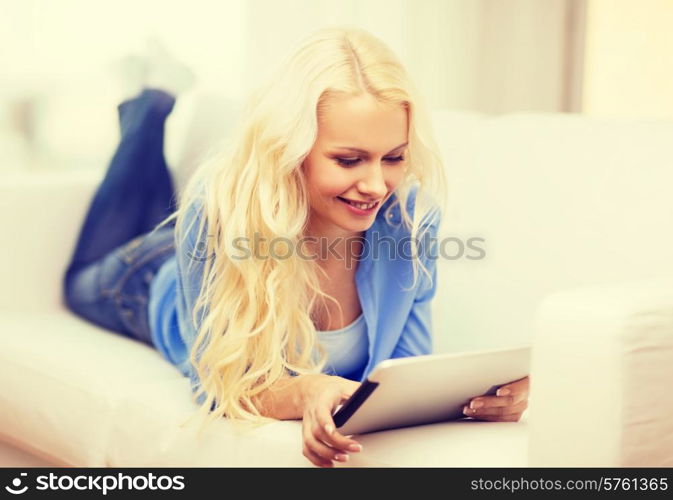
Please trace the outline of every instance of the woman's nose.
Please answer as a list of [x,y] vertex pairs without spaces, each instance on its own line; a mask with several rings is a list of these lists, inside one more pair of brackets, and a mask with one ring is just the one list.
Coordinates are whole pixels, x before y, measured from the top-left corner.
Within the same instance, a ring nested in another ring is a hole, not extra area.
[[381,198],[386,194],[387,189],[382,167],[380,163],[373,163],[370,167],[366,169],[366,174],[363,179],[360,180],[358,187],[359,191],[366,194],[372,198]]

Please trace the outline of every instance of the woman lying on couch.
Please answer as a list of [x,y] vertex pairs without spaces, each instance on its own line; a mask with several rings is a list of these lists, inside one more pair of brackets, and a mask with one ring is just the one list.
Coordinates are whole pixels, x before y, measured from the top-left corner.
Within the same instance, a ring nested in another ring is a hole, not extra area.
[[[333,410],[356,390],[362,381],[382,360],[432,353],[430,304],[436,289],[436,255],[432,255],[441,213],[437,200],[444,200],[444,171],[425,111],[403,66],[384,43],[363,30],[327,28],[308,36],[249,99],[237,126],[218,151],[201,164],[188,183],[178,205],[163,153],[164,124],[179,94],[190,85],[190,73],[163,52],[151,60],[140,93],[120,104],[121,142],[93,200],[64,280],[66,303],[73,312],[100,325],[153,346],[189,379],[202,416],[263,423],[271,419],[302,419],[303,453],[313,464],[329,467],[361,449],[357,441],[334,430]],[[528,378],[502,387],[499,395],[475,397],[465,415],[485,420],[517,421],[527,406]]]

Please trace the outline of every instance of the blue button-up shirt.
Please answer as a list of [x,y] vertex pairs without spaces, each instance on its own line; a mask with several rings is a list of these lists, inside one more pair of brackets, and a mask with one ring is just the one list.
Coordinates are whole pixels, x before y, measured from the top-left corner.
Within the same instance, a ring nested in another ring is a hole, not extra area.
[[[437,231],[441,218],[441,213],[437,205],[421,226],[430,225],[426,236],[420,242],[422,246],[420,256],[432,279],[428,278],[420,269],[416,286],[408,291],[413,281],[410,236],[402,224],[399,203],[386,217],[386,209],[394,200],[394,194],[380,208],[373,224],[366,232],[363,250],[355,275],[356,286],[365,321],[369,347],[367,361],[359,370],[348,375],[351,380],[363,381],[379,362],[389,359],[432,353],[432,335],[431,302],[436,290]],[[196,238],[200,220],[200,213],[193,205],[188,212],[187,222],[195,221],[188,234],[185,244],[178,244],[176,255],[164,263],[151,285],[149,309],[150,324],[154,343],[157,349],[186,376],[190,378],[192,391],[199,389],[198,377],[188,358],[197,333],[190,316],[198,295],[204,263],[203,259],[194,259],[205,252],[204,238]],[[407,209],[413,215],[417,190],[415,185],[408,200]]]

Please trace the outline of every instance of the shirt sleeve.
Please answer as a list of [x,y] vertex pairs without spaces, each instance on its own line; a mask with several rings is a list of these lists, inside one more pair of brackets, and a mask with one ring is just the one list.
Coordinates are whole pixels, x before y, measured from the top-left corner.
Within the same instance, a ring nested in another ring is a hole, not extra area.
[[432,281],[419,269],[419,279],[413,303],[399,340],[391,355],[391,359],[412,356],[429,354],[433,351],[431,302],[435,295],[436,291],[437,271],[436,267],[437,253],[437,238],[439,223],[442,218],[438,210],[433,213],[426,236],[422,240],[421,260],[432,278]]
[[[178,241],[176,245],[177,275],[177,294],[176,305],[180,334],[185,345],[186,355],[181,371],[190,378],[191,393],[196,393],[201,384],[189,359],[189,355],[196,339],[200,322],[204,315],[204,309],[198,310],[195,324],[192,315],[200,290],[205,264],[207,260],[206,249],[206,225],[200,235],[198,231],[202,217],[202,211],[200,206],[192,204],[188,209],[183,228],[185,232]],[[203,402],[204,395],[200,395],[199,404]]]

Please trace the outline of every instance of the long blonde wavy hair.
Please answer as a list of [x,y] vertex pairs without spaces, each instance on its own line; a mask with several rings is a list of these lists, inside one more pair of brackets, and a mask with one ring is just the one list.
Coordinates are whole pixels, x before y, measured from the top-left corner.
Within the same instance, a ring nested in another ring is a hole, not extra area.
[[[389,47],[367,31],[353,27],[329,27],[318,30],[301,40],[270,76],[247,100],[237,125],[216,151],[200,164],[184,188],[177,210],[156,228],[176,219],[176,249],[180,253],[190,228],[186,228],[189,207],[200,206],[201,223],[197,234],[208,234],[205,244],[206,259],[198,298],[191,317],[198,332],[189,358],[199,377],[200,389],[193,397],[205,396],[198,413],[210,422],[222,417],[257,425],[274,420],[264,416],[255,405],[256,397],[282,378],[297,375],[321,373],[327,360],[324,348],[319,344],[311,315],[315,305],[334,298],[321,291],[317,274],[323,270],[313,261],[292,256],[284,259],[231,259],[237,237],[252,241],[254,233],[267,242],[284,238],[295,245],[305,234],[310,213],[307,185],[301,166],[317,139],[319,117],[334,97],[356,96],[368,93],[383,103],[406,108],[409,122],[406,174],[387,210],[399,204],[403,223],[409,230],[413,255],[417,257],[416,244],[428,226],[423,223],[434,210],[443,208],[446,182],[441,157],[433,137],[429,117],[419,95],[400,61]],[[407,200],[415,183],[419,186],[412,218],[407,210]],[[419,258],[413,258],[413,277],[416,284],[419,268],[429,275]],[[320,356],[314,359],[314,348]]]

